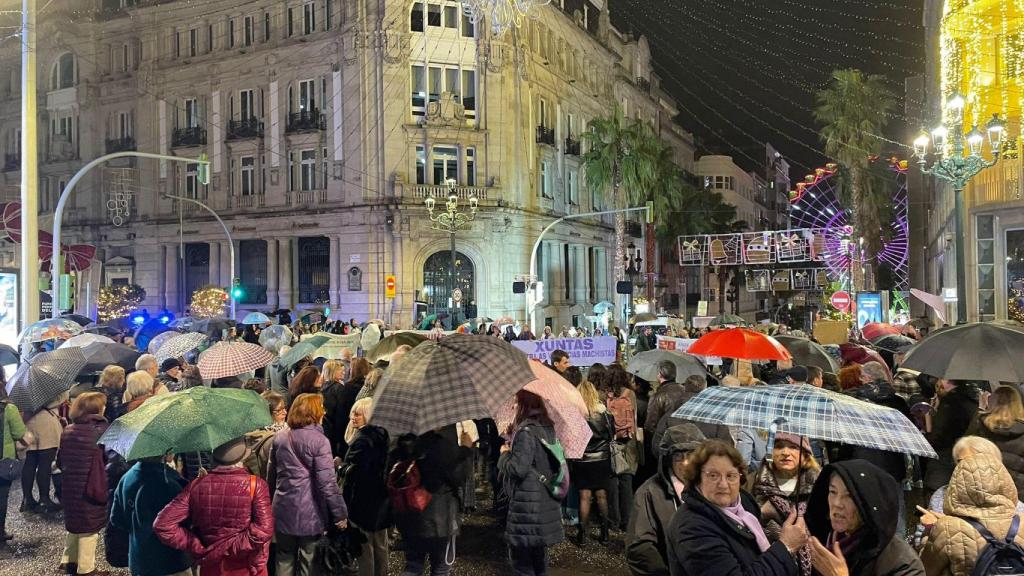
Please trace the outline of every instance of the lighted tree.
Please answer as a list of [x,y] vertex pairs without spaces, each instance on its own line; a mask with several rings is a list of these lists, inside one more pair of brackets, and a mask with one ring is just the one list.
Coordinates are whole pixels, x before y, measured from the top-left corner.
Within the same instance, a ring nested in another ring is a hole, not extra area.
[[98,290],[97,311],[99,321],[106,322],[127,317],[140,306],[146,297],[146,292],[142,287],[134,284],[125,285],[103,286]]
[[200,288],[193,292],[190,305],[191,316],[197,318],[209,318],[223,316],[225,307],[228,297],[227,291],[219,287],[210,285]]

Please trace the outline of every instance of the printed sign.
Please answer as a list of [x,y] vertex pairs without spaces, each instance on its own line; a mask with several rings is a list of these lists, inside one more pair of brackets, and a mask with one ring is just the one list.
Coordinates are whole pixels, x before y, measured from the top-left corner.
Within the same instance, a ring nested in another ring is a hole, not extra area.
[[877,292],[859,292],[856,297],[857,311],[857,322],[858,328],[863,328],[867,323],[883,322],[883,312],[881,294]]
[[512,345],[521,350],[531,358],[546,363],[550,363],[550,355],[555,350],[562,350],[568,353],[572,365],[586,367],[598,363],[607,365],[616,362],[617,340],[614,336],[599,336],[601,337],[556,339],[525,341],[511,341]]
[[[686,339],[657,335],[657,349],[680,353],[686,353],[689,348],[697,339]],[[702,359],[706,365],[722,365],[722,359],[718,357],[705,356],[695,356]]]

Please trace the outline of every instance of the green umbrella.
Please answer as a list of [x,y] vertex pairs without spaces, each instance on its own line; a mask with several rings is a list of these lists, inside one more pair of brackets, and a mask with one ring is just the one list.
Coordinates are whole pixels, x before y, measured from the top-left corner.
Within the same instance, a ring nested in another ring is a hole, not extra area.
[[287,369],[304,358],[312,354],[322,346],[331,340],[331,337],[316,335],[301,341],[279,357],[278,363],[280,367]]
[[151,398],[135,410],[115,420],[97,442],[120,454],[127,460],[161,456],[170,453],[208,452],[229,441],[250,432],[270,425],[272,420],[266,401],[253,391],[240,389],[214,389],[203,387],[195,387],[183,391]]
[[382,339],[367,355],[367,359],[370,363],[374,363],[379,360],[388,358],[399,347],[403,345],[408,345],[414,348],[421,343],[428,340],[427,336],[413,332],[398,332]]

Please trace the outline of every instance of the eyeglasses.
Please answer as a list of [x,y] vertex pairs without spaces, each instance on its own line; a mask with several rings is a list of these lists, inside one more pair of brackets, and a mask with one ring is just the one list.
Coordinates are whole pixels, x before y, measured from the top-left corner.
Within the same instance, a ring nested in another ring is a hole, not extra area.
[[718,472],[702,472],[702,478],[707,481],[713,484],[718,484],[723,478],[731,485],[739,483],[741,476],[738,472],[731,472],[724,475]]

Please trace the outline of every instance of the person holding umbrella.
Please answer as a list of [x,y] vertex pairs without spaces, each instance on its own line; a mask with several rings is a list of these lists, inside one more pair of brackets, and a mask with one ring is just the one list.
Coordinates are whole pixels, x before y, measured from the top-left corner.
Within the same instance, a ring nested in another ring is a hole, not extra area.
[[941,378],[936,384],[936,394],[931,403],[933,409],[925,415],[925,436],[939,456],[938,460],[927,461],[924,477],[924,489],[929,493],[948,483],[954,467],[952,456],[952,447],[966,432],[978,411],[979,403],[976,395],[967,384]]
[[[67,401],[68,394],[64,393],[54,398],[45,406],[30,417],[25,423],[26,428],[31,435],[32,440],[28,444],[21,476],[22,498],[21,511],[33,513],[41,511],[49,513],[61,510],[61,506],[51,500],[50,496],[52,463],[56,456],[63,428],[58,412],[62,404]],[[38,501],[33,496],[33,483],[38,487],[39,493]]]
[[[0,369],[0,416],[2,427],[0,434],[0,459],[17,459],[16,444],[24,438],[27,432],[18,408],[13,403],[8,402],[5,379]],[[9,493],[13,479],[0,479],[0,549],[5,548],[13,536],[6,531],[6,522]]]

